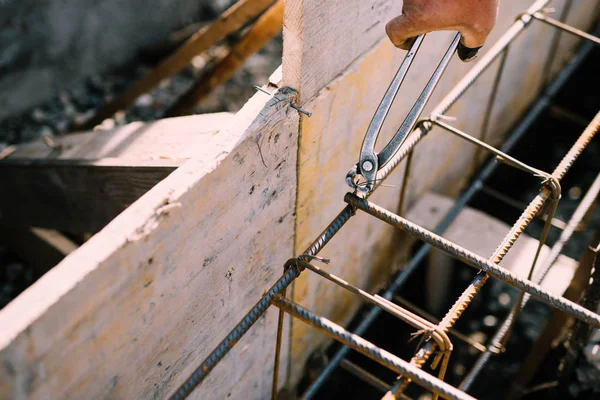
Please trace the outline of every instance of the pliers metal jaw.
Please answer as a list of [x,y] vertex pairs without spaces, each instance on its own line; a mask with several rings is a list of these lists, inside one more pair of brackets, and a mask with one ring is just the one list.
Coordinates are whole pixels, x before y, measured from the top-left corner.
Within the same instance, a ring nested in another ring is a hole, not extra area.
[[396,96],[424,39],[425,35],[418,36],[405,57],[375,113],[367,130],[361,149],[358,163],[348,173],[346,177],[347,184],[357,191],[366,194],[371,192],[377,182],[378,172],[387,165],[401,147],[408,135],[415,127],[421,114],[459,45],[461,36],[457,34],[423,90],[398,130],[386,146],[379,152],[375,153],[375,143]]

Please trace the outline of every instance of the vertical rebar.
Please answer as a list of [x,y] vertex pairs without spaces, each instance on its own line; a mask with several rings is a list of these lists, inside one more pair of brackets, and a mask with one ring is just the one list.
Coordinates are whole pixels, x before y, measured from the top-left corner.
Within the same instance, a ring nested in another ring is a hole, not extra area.
[[400,194],[400,198],[398,208],[398,213],[403,216],[405,205],[405,200],[407,191],[408,183],[409,182],[412,163],[414,151],[414,147],[408,155],[404,172],[403,180]]
[[[584,197],[565,228],[561,233],[560,237],[544,260],[539,270],[533,277],[533,281],[537,283],[541,283],[548,273],[560,255],[565,245],[570,239],[586,213],[588,209],[592,207],[597,198],[600,193],[600,175],[599,175]],[[487,351],[481,355],[469,373],[463,379],[459,387],[465,391],[469,390],[472,385],[479,374],[483,369],[492,355],[500,351],[503,347],[507,333],[513,323],[514,315],[510,314],[503,322],[491,340]],[[531,296],[525,294],[521,308],[526,305]]]
[[[505,336],[509,331],[513,323],[512,313],[504,322],[493,337],[489,350],[481,355],[471,370],[464,378],[459,387],[464,390],[468,391],[478,375],[483,369],[493,354],[502,348],[502,344]],[[561,161],[553,174],[556,179],[561,180],[582,151],[592,139],[595,135],[600,127],[600,113],[598,113],[594,119],[579,138],[575,144]],[[562,250],[563,243],[559,240],[560,247],[553,246],[557,249],[552,251],[540,269],[540,274],[533,277],[533,282],[541,282]],[[580,220],[575,224],[568,226],[563,230],[561,237],[566,238],[571,236],[573,232],[579,224]],[[523,297],[523,304],[527,303],[529,296]]]
[[[541,83],[542,89],[549,84],[551,77],[552,72],[552,68],[554,65],[559,43],[562,36],[562,31],[558,29],[554,29],[553,36],[549,52],[544,64],[546,67],[543,72]],[[566,22],[572,5],[572,0],[565,0],[565,4],[562,10],[560,17],[560,21]]]
[[272,297],[272,304],[283,309],[295,317],[302,320],[315,328],[364,355],[376,362],[392,370],[397,373],[405,374],[429,390],[437,392],[446,399],[467,400],[476,400],[472,397],[463,393],[454,387],[411,365],[407,362],[392,354],[378,347],[356,334],[351,333],[342,327],[323,317],[317,315],[297,304],[281,297],[281,296]]
[[[283,326],[285,313],[281,308],[278,312],[278,320],[276,338],[276,344],[274,360],[274,367],[272,381],[272,400],[277,400],[278,389],[279,383],[279,372],[281,352],[283,332]],[[281,292],[281,296],[285,298],[286,296],[286,288]]]
[[[479,138],[482,142],[486,141],[493,111],[499,88],[503,75],[510,48],[508,45],[503,51],[499,66],[495,76],[492,88],[488,100],[481,129],[481,134]],[[480,161],[483,148],[477,147],[473,157],[471,170],[471,174],[475,171]]]

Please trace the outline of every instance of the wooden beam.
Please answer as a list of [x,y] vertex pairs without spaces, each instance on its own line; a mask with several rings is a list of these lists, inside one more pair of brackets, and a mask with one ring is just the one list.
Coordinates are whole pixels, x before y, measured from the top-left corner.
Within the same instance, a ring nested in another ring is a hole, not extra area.
[[14,252],[23,260],[33,266],[36,277],[40,277],[60,262],[69,254],[76,250],[79,246],[71,240],[57,231],[40,228],[20,226],[12,226],[0,225],[0,236],[5,243],[9,246],[10,250]]
[[142,195],[184,163],[185,160],[130,161],[106,158],[97,161],[65,160],[42,161],[38,160],[12,161],[6,160],[0,164],[0,179],[7,193],[0,201],[2,219],[14,224],[19,223],[57,229],[74,233],[97,232]]
[[299,103],[303,105],[340,74],[354,61],[374,46],[385,34],[384,29],[385,23],[392,17],[401,13],[401,2],[390,0],[372,1],[350,0],[337,0],[324,2],[319,0],[287,0],[284,21],[284,57],[283,68],[284,84],[299,90]]
[[42,140],[20,146],[8,157],[0,161],[0,180],[7,195],[0,197],[1,219],[14,225],[25,225],[56,229],[73,233],[97,232],[136,200],[187,160],[200,152],[202,148],[215,139],[218,131],[232,117],[229,112],[163,120],[149,123],[134,123],[106,132],[93,132],[71,135],[54,139],[63,150],[59,151],[49,148]]
[[99,124],[105,119],[110,117],[118,111],[127,109],[132,106],[139,96],[149,91],[166,78],[179,72],[191,62],[193,58],[209,48],[230,34],[238,30],[262,13],[274,0],[240,0],[233,5],[212,23],[204,27],[191,37],[178,49],[156,67],[134,82],[121,94],[114,100],[106,104],[96,111],[95,115],[76,129],[90,129]]
[[[258,92],[218,136],[218,140],[203,145],[194,157],[143,196],[106,227],[39,280],[0,312],[0,399],[74,398],[166,398],[216,346],[282,273],[284,262],[293,255],[294,216],[298,113],[288,107],[294,92],[282,88],[274,97]],[[270,397],[277,310],[270,310],[237,345],[194,393],[194,398],[266,398]],[[282,362],[286,366],[287,354],[284,350]]]
[[166,115],[171,117],[192,114],[196,106],[212,93],[216,88],[230,79],[246,60],[257,52],[270,40],[282,30],[284,1],[279,0],[261,16],[253,27],[249,29],[239,42],[234,45],[226,56],[209,69],[206,73],[201,75],[198,80],[171,108]]

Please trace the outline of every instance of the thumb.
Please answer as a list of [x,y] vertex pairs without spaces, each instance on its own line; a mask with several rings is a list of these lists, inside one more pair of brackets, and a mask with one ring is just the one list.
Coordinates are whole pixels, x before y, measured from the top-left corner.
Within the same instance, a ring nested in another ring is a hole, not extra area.
[[404,50],[409,50],[417,36],[429,32],[424,28],[424,24],[419,21],[415,21],[415,19],[408,14],[403,14],[389,21],[386,25],[386,33],[390,40],[395,46]]

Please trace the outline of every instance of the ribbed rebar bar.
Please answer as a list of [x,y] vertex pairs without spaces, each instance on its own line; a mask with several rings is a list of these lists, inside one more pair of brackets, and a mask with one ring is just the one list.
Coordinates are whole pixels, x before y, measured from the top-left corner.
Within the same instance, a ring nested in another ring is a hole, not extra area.
[[[534,122],[550,105],[550,101],[558,92],[591,52],[594,46],[586,43],[558,75],[548,88],[545,94],[538,99],[514,129],[500,149],[507,154],[524,135]],[[484,183],[500,165],[491,159],[485,166],[467,189],[458,199],[436,227],[433,232],[440,233],[445,232],[461,211],[481,189]],[[431,246],[423,244],[401,272],[384,293],[383,297],[390,299],[395,291],[401,288],[410,276],[425,259],[431,250]],[[313,398],[333,372],[350,351],[349,347],[343,346],[335,355],[302,395],[302,400],[309,400]],[[361,335],[366,331],[381,313],[381,309],[374,306],[356,328],[355,333]],[[402,147],[400,151],[411,149],[425,136],[426,130],[419,126],[407,140]],[[344,210],[352,211],[352,207],[347,206]]]
[[[550,76],[551,76],[556,56],[559,47],[559,43],[563,32],[558,29],[554,29],[553,36],[549,51],[544,63],[546,67],[544,70],[541,81],[541,86],[542,88],[550,83]],[[561,22],[566,22],[572,6],[572,0],[565,0],[565,1],[560,17],[559,17]]]
[[391,386],[380,379],[364,369],[357,365],[345,359],[342,362],[340,366],[343,369],[381,392],[386,392],[389,388]]
[[[486,141],[490,125],[499,87],[503,77],[507,59],[510,50],[510,46],[507,46],[503,51],[500,61],[488,99],[481,128],[481,133],[478,139],[484,142]],[[475,171],[480,161],[482,152],[482,148],[477,148],[473,156],[473,160],[471,170],[473,172]]]
[[[541,207],[550,196],[550,189],[544,187],[541,192],[531,203],[498,247],[490,259],[492,263],[497,264],[500,262],[531,220],[537,213]],[[584,149],[591,141],[600,127],[600,113],[598,113],[591,123],[584,131],[555,169],[552,175],[556,181],[560,182],[564,176]],[[488,274],[492,271],[487,271],[480,279],[479,273],[474,282],[466,289],[444,318],[440,326],[446,328],[452,327],[487,280]],[[503,337],[509,332],[512,320],[507,325],[502,327],[506,330],[502,333]],[[426,345],[429,351],[434,351],[434,344],[429,341]],[[485,353],[480,357],[483,361],[484,357],[490,358],[489,354]],[[578,305],[578,307],[588,312],[590,311]],[[466,378],[463,382],[470,385]],[[420,360],[423,356],[415,356]],[[492,348],[492,352],[498,349]],[[534,293],[525,290],[530,294]],[[556,307],[556,303],[551,305]]]
[[[568,313],[576,318],[600,329],[600,315],[590,311],[571,301],[556,295],[536,284],[523,278],[512,272],[498,265],[494,261],[486,259],[436,234],[389,211],[351,193],[347,193],[344,200],[351,205],[379,219],[408,233],[458,259],[468,265],[481,270],[488,274],[532,295],[543,302]],[[445,317],[439,325],[445,328],[452,326],[469,303],[463,300],[457,307],[452,308],[456,310],[453,315]],[[509,248],[501,248],[498,253],[506,253]],[[517,233],[513,236],[519,236],[521,232]],[[510,243],[514,243],[511,237]]]
[[419,316],[378,295],[373,295],[351,284],[339,277],[309,263],[302,263],[303,267],[315,273],[346,290],[358,295],[363,301],[371,303],[404,322],[419,330],[430,330],[432,338],[443,351],[451,351],[453,347],[451,341],[446,333],[437,331],[436,326],[426,319]]
[[203,381],[219,362],[234,346],[241,338],[266,311],[271,303],[271,299],[282,292],[290,285],[292,281],[300,275],[301,270],[298,266],[296,260],[292,259],[286,263],[287,269],[283,275],[269,290],[214,350],[210,354],[181,386],[177,390],[170,398],[172,400],[180,400],[184,399]]
[[280,296],[274,296],[271,301],[276,306],[316,328],[373,360],[397,373],[406,375],[426,388],[439,393],[443,397],[448,399],[465,400],[476,400],[472,397],[467,395],[450,385],[411,365],[407,362],[392,354],[378,347],[359,336],[348,331],[342,327],[323,317],[316,315],[308,310],[293,302]]
[[541,12],[536,12],[531,16],[536,19],[552,26],[561,30],[572,34],[589,41],[594,44],[600,46],[600,38],[597,37],[579,29],[573,27],[560,21],[554,19],[548,16]]
[[[537,283],[541,283],[548,273],[558,258],[566,244],[570,239],[580,223],[584,219],[587,212],[597,200],[600,190],[600,174],[594,182],[573,214],[566,227],[561,233],[560,237],[544,260],[539,270],[533,277],[533,281]],[[487,350],[478,359],[468,374],[463,379],[459,387],[466,391],[470,389],[475,380],[481,372],[493,354],[495,354],[502,350],[511,325],[514,324],[514,318],[511,313],[502,323],[492,338]],[[521,305],[522,309],[530,299],[530,295],[525,295]]]

